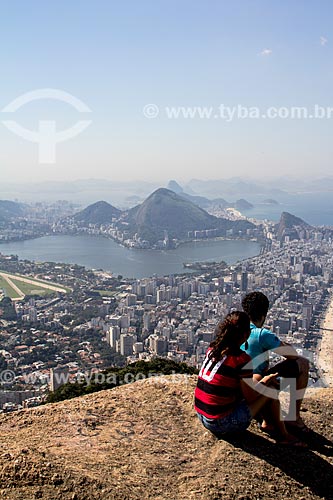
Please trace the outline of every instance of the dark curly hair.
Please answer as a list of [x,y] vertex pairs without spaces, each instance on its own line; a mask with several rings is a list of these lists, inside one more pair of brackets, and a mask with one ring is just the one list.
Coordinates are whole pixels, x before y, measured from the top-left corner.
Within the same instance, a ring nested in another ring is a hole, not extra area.
[[243,298],[242,303],[243,310],[246,312],[252,321],[257,321],[261,320],[262,316],[266,317],[269,307],[269,301],[267,296],[260,292],[256,291],[248,294]]
[[246,338],[244,338],[246,333],[250,334],[250,319],[246,313],[239,311],[234,311],[226,316],[224,320],[218,324],[215,333],[215,339],[210,344],[211,351],[208,358],[217,360],[221,359],[222,355],[229,354],[238,354],[240,346]]

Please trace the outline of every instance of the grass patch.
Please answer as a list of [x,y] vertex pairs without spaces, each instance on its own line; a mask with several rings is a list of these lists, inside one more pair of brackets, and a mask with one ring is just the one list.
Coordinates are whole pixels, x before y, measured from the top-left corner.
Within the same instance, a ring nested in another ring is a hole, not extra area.
[[98,293],[102,296],[113,296],[118,292],[106,290],[93,290],[93,291]]
[[28,295],[39,295],[43,296],[55,294],[56,292],[52,290],[44,288],[39,288],[38,285],[38,281],[33,284],[26,283],[18,280],[12,279],[11,279],[16,286],[21,290],[23,294]]
[[[4,290],[5,296],[7,296],[12,299],[19,298],[20,296],[9,284],[1,275],[0,278],[0,289],[2,289]],[[18,284],[19,289],[21,289],[21,288]]]
[[45,280],[39,279],[34,278],[28,275],[15,275],[19,278],[29,279],[30,280],[37,284],[35,285],[42,284],[48,286],[53,286],[61,288],[63,288],[67,293],[71,291],[69,288],[59,283],[54,282]]
[[[28,275],[21,275],[10,273],[5,272],[0,270],[0,271],[14,277],[10,278],[16,286],[24,292],[22,293],[31,294],[31,291],[23,291],[26,290],[30,290],[41,291],[41,295],[47,295],[56,293],[55,290],[48,289],[40,286],[42,284],[50,287],[54,286],[63,289],[66,293],[70,293],[72,291],[70,288],[58,283],[44,280],[40,280],[33,278]],[[26,283],[18,278],[28,279],[34,283]],[[16,275],[17,279],[14,279]]]

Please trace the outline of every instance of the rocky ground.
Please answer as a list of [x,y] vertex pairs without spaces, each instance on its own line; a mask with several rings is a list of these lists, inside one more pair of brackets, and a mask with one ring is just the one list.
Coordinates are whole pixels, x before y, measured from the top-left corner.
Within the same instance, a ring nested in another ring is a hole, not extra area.
[[258,430],[254,424],[237,442],[218,441],[202,427],[193,412],[193,392],[196,380],[195,376],[176,382],[167,376],[161,381],[151,379],[63,402],[0,416],[0,494],[2,499],[95,500],[113,499],[126,500],[146,499],[163,500],[211,500],[226,499],[249,500],[292,499],[303,500],[324,498],[333,500],[333,421],[333,391],[329,389],[317,390],[305,402],[304,419],[313,430],[308,450],[288,449],[276,444]]

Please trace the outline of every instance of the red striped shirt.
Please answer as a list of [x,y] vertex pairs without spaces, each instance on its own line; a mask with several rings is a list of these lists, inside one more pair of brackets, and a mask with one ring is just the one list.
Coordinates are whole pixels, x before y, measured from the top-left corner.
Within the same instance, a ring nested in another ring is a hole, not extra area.
[[212,349],[208,349],[207,353],[199,374],[197,385],[195,392],[195,408],[197,412],[209,418],[220,418],[225,416],[232,412],[239,402],[243,398],[240,383],[242,378],[252,377],[253,372],[251,365],[251,357],[243,351],[239,350],[239,354],[235,355],[225,355],[218,361],[209,359],[208,355]]

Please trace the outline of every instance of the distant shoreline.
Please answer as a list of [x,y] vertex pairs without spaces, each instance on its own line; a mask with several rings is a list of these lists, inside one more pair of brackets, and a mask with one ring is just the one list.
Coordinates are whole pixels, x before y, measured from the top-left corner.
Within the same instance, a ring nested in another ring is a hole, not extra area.
[[99,237],[112,240],[113,241],[120,246],[128,249],[156,251],[174,250],[181,246],[185,245],[189,243],[217,241],[248,241],[253,242],[259,244],[261,248],[265,247],[265,242],[257,238],[232,237],[218,236],[210,238],[191,239],[179,241],[173,248],[145,248],[133,247],[126,245],[122,242],[115,238],[107,234],[72,233],[47,233],[42,235],[31,236],[24,238],[16,238],[8,240],[0,240],[0,250],[2,245],[27,241],[45,237],[51,237],[64,236],[79,237],[84,236],[95,237],[93,238]]

